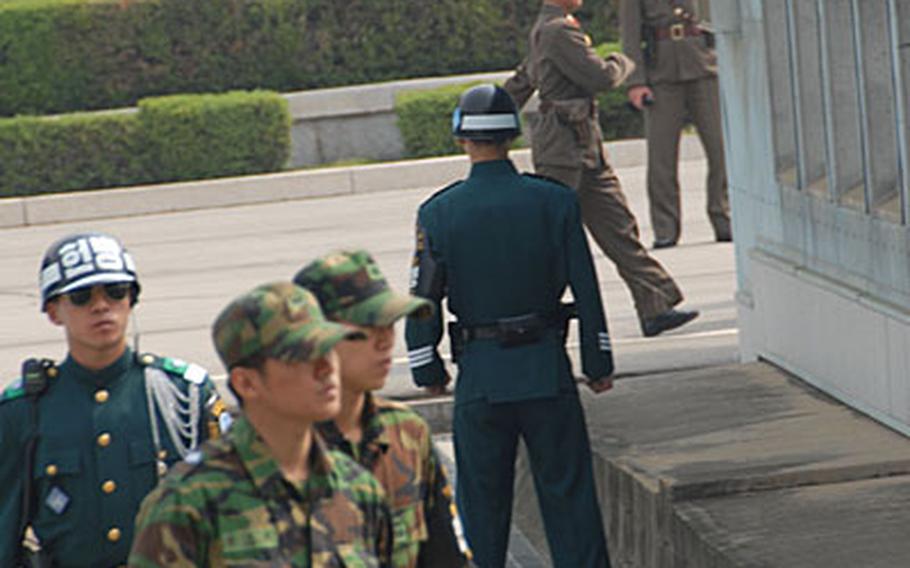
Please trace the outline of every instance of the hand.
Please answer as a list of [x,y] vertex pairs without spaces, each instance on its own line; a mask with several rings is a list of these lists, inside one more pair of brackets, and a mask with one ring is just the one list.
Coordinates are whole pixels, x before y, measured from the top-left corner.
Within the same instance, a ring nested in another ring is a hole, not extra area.
[[653,92],[648,86],[636,86],[628,89],[628,93],[627,93],[630,103],[639,111],[643,110],[646,105],[646,99],[653,100]]
[[613,388],[613,379],[609,377],[602,377],[596,380],[591,380],[586,383],[589,388],[596,394],[599,394],[607,391]]

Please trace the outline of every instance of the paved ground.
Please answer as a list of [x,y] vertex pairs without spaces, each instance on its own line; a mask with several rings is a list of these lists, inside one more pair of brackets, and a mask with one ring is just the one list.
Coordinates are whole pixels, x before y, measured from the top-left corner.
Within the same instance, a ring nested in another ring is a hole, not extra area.
[[[623,381],[606,396],[583,395],[600,502],[610,540],[612,564],[619,568],[904,568],[909,565],[910,441],[766,363],[750,363],[655,375]],[[531,542],[545,548],[541,523],[533,499],[517,500],[513,521]],[[517,466],[517,493],[527,496],[534,492],[526,461]]]
[[[20,361],[27,356],[64,356],[62,333],[39,313],[36,279],[40,258],[49,242],[72,231],[93,229],[109,231],[121,237],[136,258],[143,286],[142,299],[136,311],[142,349],[198,362],[219,374],[221,370],[209,339],[209,327],[216,314],[232,297],[263,281],[288,278],[312,257],[342,247],[365,247],[372,251],[394,285],[403,289],[406,284],[414,215],[418,204],[438,188],[427,188],[125,218],[0,230],[0,314],[0,384],[15,379]],[[684,228],[681,246],[655,253],[678,280],[688,299],[687,305],[702,310],[702,317],[678,332],[654,339],[642,339],[632,307],[630,296],[611,263],[593,246],[618,360],[618,374],[627,376],[678,368],[688,368],[732,362],[736,356],[733,245],[714,243],[704,213],[704,161],[692,161],[684,163]],[[643,167],[620,168],[619,172],[648,244],[652,239],[647,220]],[[396,365],[386,395],[404,397],[415,395],[408,376],[402,340],[396,348]]]

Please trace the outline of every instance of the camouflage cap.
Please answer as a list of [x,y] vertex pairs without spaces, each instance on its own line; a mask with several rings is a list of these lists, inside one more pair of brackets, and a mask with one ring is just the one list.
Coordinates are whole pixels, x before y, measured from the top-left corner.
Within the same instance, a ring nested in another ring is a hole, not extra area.
[[364,326],[388,326],[401,318],[412,314],[420,318],[432,315],[433,305],[427,300],[409,295],[396,293],[389,286],[376,263],[369,253],[363,250],[338,252],[317,259],[299,271],[294,278],[295,283],[312,291],[318,298],[329,319],[344,321]]
[[228,369],[254,356],[277,359],[283,361],[309,361],[325,355],[340,341],[347,339],[361,339],[365,337],[362,333],[345,326],[326,320],[314,295],[290,282],[276,282],[259,286],[233,300],[220,314],[213,325],[212,334],[216,349],[223,363]]

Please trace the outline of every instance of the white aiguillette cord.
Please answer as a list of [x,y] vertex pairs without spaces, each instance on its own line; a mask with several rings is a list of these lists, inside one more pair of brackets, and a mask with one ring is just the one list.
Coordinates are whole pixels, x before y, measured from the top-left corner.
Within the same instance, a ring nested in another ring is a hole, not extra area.
[[160,413],[172,443],[182,459],[197,447],[199,441],[200,397],[200,386],[190,383],[188,393],[184,394],[178,386],[161,370],[150,366],[145,368],[145,383],[150,421],[159,475],[166,473],[167,468],[161,456],[161,443],[158,422],[158,414]]

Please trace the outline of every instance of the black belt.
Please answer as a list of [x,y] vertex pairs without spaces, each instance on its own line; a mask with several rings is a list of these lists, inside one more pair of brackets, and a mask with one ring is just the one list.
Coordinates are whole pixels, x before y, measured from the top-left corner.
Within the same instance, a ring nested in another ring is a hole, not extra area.
[[702,35],[703,31],[701,27],[693,23],[679,23],[664,27],[654,27],[654,36],[657,41],[668,40],[678,41],[688,37],[696,37]]
[[492,324],[488,325],[481,325],[469,327],[464,327],[461,329],[462,341],[467,342],[479,339],[499,339],[502,334],[501,327],[497,324]]

